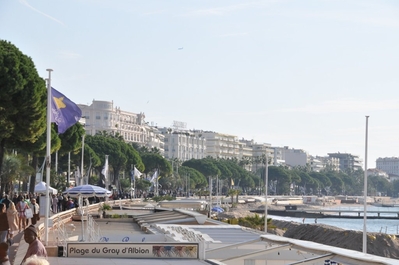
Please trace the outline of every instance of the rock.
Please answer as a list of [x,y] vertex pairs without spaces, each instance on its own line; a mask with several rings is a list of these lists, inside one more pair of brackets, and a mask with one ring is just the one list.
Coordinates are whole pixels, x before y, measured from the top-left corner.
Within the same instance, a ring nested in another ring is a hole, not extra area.
[[[278,220],[273,220],[272,224],[285,232],[282,236],[296,239],[310,241],[327,245],[358,251],[362,251],[363,233],[360,231],[346,230],[331,226],[320,224],[303,224]],[[367,246],[367,253],[379,256],[398,259],[399,257],[399,241],[396,236],[380,233],[368,233]]]

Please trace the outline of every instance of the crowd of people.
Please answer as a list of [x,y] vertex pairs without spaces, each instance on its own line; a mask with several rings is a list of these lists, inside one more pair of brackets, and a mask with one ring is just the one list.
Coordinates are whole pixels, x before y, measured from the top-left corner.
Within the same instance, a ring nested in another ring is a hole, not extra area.
[[[41,241],[38,238],[38,233],[35,225],[40,219],[40,196],[33,194],[19,195],[15,195],[10,199],[9,195],[5,194],[0,199],[0,265],[7,265],[11,264],[8,256],[9,248],[13,243],[15,235],[22,232],[24,233],[24,239],[29,246],[23,261],[23,265],[45,265],[49,264],[47,260],[47,253],[45,248]],[[76,207],[76,202],[71,198],[60,195],[52,195],[50,206],[51,206],[50,211],[54,213],[74,208]]]
[[[40,198],[44,199],[38,194],[14,194],[11,199],[9,195],[5,194],[0,198],[0,265],[9,265],[10,263],[8,255],[9,248],[13,243],[14,236],[19,233],[24,232],[24,239],[29,245],[28,249],[23,261],[23,265],[47,265],[49,264],[46,259],[47,255],[46,249],[38,238],[38,233],[35,226],[40,219]],[[62,194],[55,194],[50,197],[49,209],[53,214],[72,209],[78,207],[78,202],[74,199]],[[94,197],[84,201],[83,204],[89,203],[89,204],[98,202],[99,199]]]

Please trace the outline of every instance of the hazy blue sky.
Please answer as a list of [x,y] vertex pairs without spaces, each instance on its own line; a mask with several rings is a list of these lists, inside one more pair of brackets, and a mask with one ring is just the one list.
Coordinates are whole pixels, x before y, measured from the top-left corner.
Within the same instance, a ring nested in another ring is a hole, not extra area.
[[93,99],[112,101],[123,110],[146,114],[146,120],[160,126],[170,126],[174,120],[186,122],[188,129],[202,129],[235,135],[240,138],[253,139],[257,142],[306,150],[312,155],[326,155],[330,152],[346,152],[360,155],[364,160],[365,150],[365,115],[370,115],[369,123],[368,168],[374,167],[377,157],[399,156],[399,73],[399,0],[322,1],[238,1],[142,0],[70,0],[66,1],[0,0],[0,38],[11,42],[33,59],[40,75],[47,78],[46,68],[53,68],[52,86],[77,103],[90,104]]

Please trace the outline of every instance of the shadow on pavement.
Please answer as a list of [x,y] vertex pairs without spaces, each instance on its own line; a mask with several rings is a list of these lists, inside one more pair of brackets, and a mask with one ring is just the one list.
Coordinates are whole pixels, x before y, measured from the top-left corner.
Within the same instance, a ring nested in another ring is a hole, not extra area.
[[14,236],[13,239],[12,244],[9,249],[9,258],[10,262],[12,265],[14,264],[20,242],[23,238],[24,233],[22,232],[20,232]]

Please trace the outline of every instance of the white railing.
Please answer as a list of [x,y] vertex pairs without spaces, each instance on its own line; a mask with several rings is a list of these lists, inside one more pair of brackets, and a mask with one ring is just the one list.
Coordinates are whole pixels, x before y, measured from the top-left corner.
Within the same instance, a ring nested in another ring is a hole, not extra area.
[[100,227],[90,214],[88,216],[87,226],[88,236],[88,242],[99,242],[101,235]]
[[62,246],[63,248],[63,256],[65,257],[67,253],[66,252],[67,247],[67,243],[71,234],[73,230],[74,229],[67,229],[63,220],[61,216],[57,216],[59,217],[55,218],[56,222],[53,226],[53,232],[57,233],[56,234],[56,240],[57,246]]

